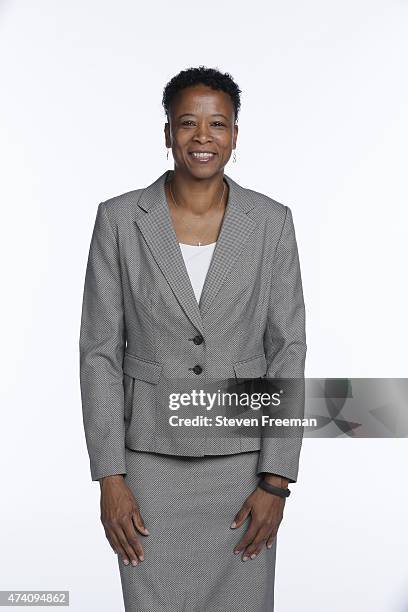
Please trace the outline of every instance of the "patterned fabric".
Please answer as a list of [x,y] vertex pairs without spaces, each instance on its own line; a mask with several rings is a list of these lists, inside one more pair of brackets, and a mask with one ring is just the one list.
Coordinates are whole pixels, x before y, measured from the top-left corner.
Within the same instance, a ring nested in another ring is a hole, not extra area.
[[243,562],[242,555],[234,555],[233,549],[247,529],[249,517],[239,529],[231,529],[230,524],[245,499],[254,489],[258,480],[256,474],[259,451],[216,457],[175,457],[126,449],[125,454],[128,470],[125,480],[139,502],[141,514],[151,535],[140,537],[146,557],[138,566],[125,565],[118,555],[118,560],[126,612],[274,612],[274,587],[277,537],[271,549],[264,548],[256,558]]
[[[273,472],[296,482],[302,438],[246,437],[245,432],[233,437],[210,437],[204,429],[194,436],[182,436],[162,428],[160,424],[165,408],[159,401],[167,381],[186,379],[198,385],[204,377],[218,379],[233,377],[303,377],[306,351],[304,302],[295,233],[290,209],[261,193],[240,186],[228,176],[223,176],[229,188],[227,208],[198,304],[187,272],[171,219],[164,188],[173,171],[168,170],[145,189],[138,189],[99,203],[91,241],[85,278],[80,337],[80,379],[84,425],[92,479],[127,472],[125,448],[179,456],[202,457],[208,455],[225,455],[260,450],[257,472]],[[200,344],[193,341],[199,335],[204,339]]]

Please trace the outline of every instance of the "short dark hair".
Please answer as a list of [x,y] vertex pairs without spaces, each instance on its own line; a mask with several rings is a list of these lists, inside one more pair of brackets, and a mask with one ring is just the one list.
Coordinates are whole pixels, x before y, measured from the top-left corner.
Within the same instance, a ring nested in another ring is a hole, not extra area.
[[171,103],[178,92],[188,87],[200,84],[208,86],[215,90],[222,90],[230,96],[234,107],[236,124],[241,104],[240,99],[240,95],[241,91],[229,73],[222,73],[217,69],[200,66],[197,68],[189,68],[180,72],[170,80],[164,88],[162,102],[167,118],[169,117],[169,112]]

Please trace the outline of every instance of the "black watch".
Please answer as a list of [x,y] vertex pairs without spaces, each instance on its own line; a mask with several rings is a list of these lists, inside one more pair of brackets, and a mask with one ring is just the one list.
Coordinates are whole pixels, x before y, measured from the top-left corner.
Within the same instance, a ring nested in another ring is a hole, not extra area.
[[258,486],[264,490],[272,494],[274,494],[284,498],[288,497],[291,493],[289,489],[275,486],[268,483],[263,479],[262,479],[258,482]]

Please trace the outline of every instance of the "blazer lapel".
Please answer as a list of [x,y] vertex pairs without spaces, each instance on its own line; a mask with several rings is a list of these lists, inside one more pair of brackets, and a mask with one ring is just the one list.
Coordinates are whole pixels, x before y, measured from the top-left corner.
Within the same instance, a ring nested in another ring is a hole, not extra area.
[[248,216],[247,212],[251,210],[254,206],[241,187],[225,174],[223,175],[229,186],[229,197],[218,239],[216,244],[200,297],[199,306],[202,317],[208,315],[210,307],[213,301],[243,248],[256,224],[255,220]]
[[137,215],[135,220],[163,274],[169,283],[177,299],[194,326],[204,335],[205,333],[203,318],[216,295],[253,229],[256,223],[247,213],[254,206],[246,194],[246,190],[241,187],[226,175],[223,176],[229,187],[229,196],[220,232],[203,288],[199,304],[196,299],[177,238],[172,221],[165,194],[164,185],[172,170],[168,170],[142,192],[138,204],[146,213]]

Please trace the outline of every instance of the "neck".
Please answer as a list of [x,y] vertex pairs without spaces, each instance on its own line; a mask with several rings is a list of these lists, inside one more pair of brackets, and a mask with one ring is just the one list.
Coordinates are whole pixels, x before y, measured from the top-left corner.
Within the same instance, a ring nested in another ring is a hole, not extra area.
[[219,173],[212,177],[207,179],[198,179],[176,169],[171,172],[169,179],[171,182],[171,193],[169,183],[165,184],[170,201],[174,204],[172,193],[178,207],[198,215],[203,215],[215,208],[221,207],[225,203],[228,192],[228,186],[224,181],[224,177],[223,173]]

